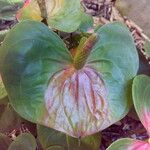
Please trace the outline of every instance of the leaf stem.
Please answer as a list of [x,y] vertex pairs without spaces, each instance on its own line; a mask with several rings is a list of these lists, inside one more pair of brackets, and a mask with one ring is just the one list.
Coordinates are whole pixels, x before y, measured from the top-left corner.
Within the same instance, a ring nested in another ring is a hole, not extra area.
[[69,136],[66,134],[67,147],[67,150],[70,150],[69,141]]
[[74,58],[74,65],[77,70],[81,69],[85,64],[87,59],[89,55],[92,50],[93,46],[94,46],[98,38],[97,34],[93,34],[87,39],[83,38],[83,41],[82,39],[77,49],[77,51]]
[[46,25],[48,25],[47,20],[47,13],[46,4],[45,0],[37,0],[37,2],[39,6],[41,13],[41,17],[43,18],[42,22]]
[[78,140],[78,147],[82,146],[81,145],[81,137],[79,137]]

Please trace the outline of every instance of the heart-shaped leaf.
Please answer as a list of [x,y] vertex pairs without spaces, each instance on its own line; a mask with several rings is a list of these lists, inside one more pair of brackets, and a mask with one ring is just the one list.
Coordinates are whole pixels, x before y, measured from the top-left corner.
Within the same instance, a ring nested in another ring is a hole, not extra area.
[[[83,14],[81,7],[80,0],[45,0],[45,9],[43,6],[44,11],[46,11],[46,16],[49,25],[54,28],[65,32],[72,32],[76,30],[79,26],[81,22],[82,12]],[[23,8],[18,12],[17,17],[20,20],[30,19],[33,20],[40,21],[42,20],[40,8],[37,2],[37,0],[26,0]],[[44,5],[43,3],[42,6]]]
[[0,149],[3,150],[8,150],[8,148],[11,142],[12,142],[10,138],[7,136],[1,133],[0,134]]
[[15,18],[15,14],[16,14],[20,6],[21,7],[23,3],[23,0],[0,0],[0,19],[11,20],[13,20]]
[[36,141],[33,135],[29,133],[23,133],[17,137],[10,145],[8,149],[9,150],[36,150],[37,144],[36,146]]
[[25,21],[16,25],[7,35],[0,49],[0,68],[2,72],[2,77],[12,105],[19,114],[28,120],[50,127],[68,134],[74,137],[80,137],[92,134],[104,129],[122,118],[128,113],[130,105],[130,80],[136,75],[139,65],[137,52],[133,40],[126,26],[120,23],[112,23],[104,26],[86,40],[84,39],[79,46],[74,57],[71,56],[71,54],[65,46],[62,40],[52,31],[42,23],[33,21]]
[[84,137],[80,139],[76,139],[74,138],[68,137],[69,148],[66,150],[69,150],[70,147],[72,150],[98,150],[100,146],[101,141],[101,137],[99,131],[98,133],[88,136]]
[[0,74],[0,100],[7,96],[7,92],[6,92],[2,79]]
[[93,27],[93,22],[94,24],[93,17],[83,12],[81,18],[81,23],[79,29],[80,31],[85,32],[86,32],[92,29]]
[[53,129],[38,125],[37,130],[38,134],[38,138],[40,142],[42,145],[43,149],[52,148],[57,145],[57,149],[58,148],[66,150],[98,150],[100,146],[101,138],[100,133],[99,133],[89,136],[79,139],[71,137],[70,137],[67,135],[57,131]]
[[133,82],[133,86],[132,89],[134,105],[137,113],[142,123],[146,129],[149,135],[150,135],[150,77],[149,77],[145,75],[140,75],[136,77],[135,78]]
[[107,148],[107,150],[148,150],[150,149],[150,145],[149,143],[138,140],[136,140],[128,138],[123,138],[125,139],[121,139],[116,141]]

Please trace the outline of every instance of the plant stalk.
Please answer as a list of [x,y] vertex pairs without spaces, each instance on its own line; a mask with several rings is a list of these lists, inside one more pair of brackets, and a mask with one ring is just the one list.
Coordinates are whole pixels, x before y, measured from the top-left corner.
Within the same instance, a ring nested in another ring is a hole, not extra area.
[[37,0],[37,2],[39,6],[41,13],[41,17],[43,18],[42,22],[46,25],[48,25],[47,20],[48,14],[47,16],[47,11],[46,4],[45,0]]
[[77,70],[81,69],[85,64],[87,59],[89,55],[92,50],[93,47],[97,41],[98,37],[97,34],[93,34],[87,39],[84,38],[80,43],[77,49],[77,51],[74,58],[74,65]]

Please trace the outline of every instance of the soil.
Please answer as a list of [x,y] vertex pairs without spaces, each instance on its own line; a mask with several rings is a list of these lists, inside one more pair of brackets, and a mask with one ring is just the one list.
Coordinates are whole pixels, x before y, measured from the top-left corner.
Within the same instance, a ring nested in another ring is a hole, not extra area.
[[150,35],[150,14],[149,16],[150,12],[150,0],[117,0],[117,1],[116,5],[123,15],[130,17],[130,19],[131,19],[143,29],[144,29],[144,33],[146,33],[149,37]]
[[102,142],[100,148],[100,150],[106,150],[106,149],[110,144],[118,139],[123,138],[130,138],[135,139],[144,140],[148,139],[148,135],[147,135],[146,131],[140,121],[132,118],[132,117],[127,116],[120,121],[106,129],[102,131]]
[[12,28],[17,22],[17,20],[0,20],[0,32],[2,30],[6,30]]

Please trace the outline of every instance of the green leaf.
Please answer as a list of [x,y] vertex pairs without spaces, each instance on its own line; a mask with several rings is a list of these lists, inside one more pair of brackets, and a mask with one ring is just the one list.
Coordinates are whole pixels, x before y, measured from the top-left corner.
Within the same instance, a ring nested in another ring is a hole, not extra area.
[[131,91],[130,82],[137,72],[139,63],[138,60],[138,56],[133,39],[127,27],[120,23],[115,22],[104,26],[86,40],[84,44],[78,48],[78,51],[73,58],[61,39],[51,30],[43,24],[35,21],[25,21],[16,25],[7,35],[0,49],[0,68],[2,72],[2,77],[11,103],[14,108],[21,116],[30,121],[56,129],[74,137],[83,137],[97,132],[104,129],[124,117],[129,111],[131,103],[130,99]]
[[150,42],[146,42],[144,46],[144,47],[146,54],[147,57],[150,57]]
[[93,17],[83,12],[82,14],[80,27],[79,28],[80,31],[85,32],[86,32],[93,28],[93,22],[94,24]]
[[76,139],[71,137],[66,137],[68,138],[69,148],[73,150],[98,150],[100,146],[101,142],[101,136],[99,132],[98,133],[88,136],[84,137],[80,139]]
[[15,15],[17,12],[20,6],[21,8],[23,1],[24,0],[0,0],[0,19],[11,20],[15,19]]
[[9,150],[36,150],[37,144],[36,146],[36,141],[33,135],[29,133],[23,133],[17,137],[11,144],[8,149]]
[[1,133],[0,134],[0,146],[1,150],[8,150],[8,148],[11,142],[11,139],[7,136]]
[[[48,1],[50,0],[46,0],[45,3],[46,3],[47,15],[47,19],[48,23],[52,28],[60,30],[66,32],[74,32],[80,26],[82,14],[80,0],[54,0]],[[33,20],[40,21],[44,18],[41,17],[41,14],[39,6],[36,0],[27,0],[25,3],[23,8],[18,12],[17,16],[19,20],[24,20],[28,19]]]
[[150,149],[150,145],[149,143],[138,140],[136,140],[128,138],[123,138],[125,139],[121,139],[116,141],[109,146],[106,150],[146,150]]
[[55,1],[56,1],[56,4],[54,9],[48,13],[48,21],[49,25],[56,29],[66,32],[74,32],[80,26],[82,14],[80,2],[80,0],[58,0],[53,0],[52,2],[54,5]]
[[68,145],[67,144],[66,135],[53,129],[39,125],[37,127],[37,136],[43,148],[43,149],[47,149],[49,147],[57,145],[63,147],[61,148],[66,148],[64,147]]
[[7,96],[7,92],[6,92],[2,79],[0,74],[0,100]]
[[56,146],[58,149],[67,150],[98,150],[100,145],[101,139],[100,133],[99,133],[89,136],[79,139],[71,137],[69,137],[69,136],[57,131],[53,129],[38,125],[37,130],[38,134],[38,138],[44,150],[45,149],[51,149]]
[[142,123],[146,129],[149,135],[150,135],[150,77],[149,77],[145,75],[140,75],[136,77],[135,78],[133,82],[132,90],[133,96],[134,105],[137,113]]

